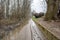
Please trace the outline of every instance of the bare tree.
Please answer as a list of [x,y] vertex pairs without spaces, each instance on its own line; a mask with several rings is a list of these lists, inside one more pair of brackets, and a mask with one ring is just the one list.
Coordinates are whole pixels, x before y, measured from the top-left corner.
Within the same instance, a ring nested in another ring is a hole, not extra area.
[[0,19],[4,18],[4,4],[5,0],[1,0],[0,4],[1,2],[0,9]]
[[59,0],[48,0],[47,3],[47,12],[45,16],[45,20],[49,20],[56,19],[55,16],[56,15],[58,10],[58,6]]
[[8,19],[9,16],[9,0],[7,0],[6,7],[6,15]]
[[[19,18],[17,19],[23,18],[27,18],[28,17],[29,19],[28,15],[29,17],[30,9],[30,0],[1,0],[1,4],[0,9],[1,10],[0,13],[1,15],[0,16],[4,16],[3,17],[8,19],[11,18]],[[13,2],[13,3],[12,4],[12,2]]]

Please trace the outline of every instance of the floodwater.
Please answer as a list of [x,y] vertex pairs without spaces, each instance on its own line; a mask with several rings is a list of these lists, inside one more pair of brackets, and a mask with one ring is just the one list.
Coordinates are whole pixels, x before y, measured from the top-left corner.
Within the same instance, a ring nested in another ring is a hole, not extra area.
[[38,28],[34,21],[31,19],[30,22],[31,27],[30,25],[31,29],[32,35],[31,33],[32,37],[32,40],[46,40],[46,39],[42,33]]
[[46,40],[45,36],[43,34],[38,28],[37,26],[31,18],[28,23],[20,30],[15,31],[15,33],[10,33],[9,37],[8,35],[7,38],[3,39],[6,40]]

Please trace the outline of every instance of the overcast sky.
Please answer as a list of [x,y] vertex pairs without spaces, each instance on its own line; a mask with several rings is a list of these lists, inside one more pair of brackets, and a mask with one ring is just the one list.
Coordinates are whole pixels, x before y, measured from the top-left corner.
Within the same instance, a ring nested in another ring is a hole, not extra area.
[[33,11],[34,9],[37,13],[42,12],[46,13],[47,5],[45,1],[46,0],[33,0],[31,6],[31,10]]

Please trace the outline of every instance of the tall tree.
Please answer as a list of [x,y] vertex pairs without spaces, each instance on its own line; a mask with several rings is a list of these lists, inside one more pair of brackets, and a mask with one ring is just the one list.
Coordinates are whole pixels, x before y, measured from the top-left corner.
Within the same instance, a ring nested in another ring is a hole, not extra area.
[[23,7],[22,8],[23,12],[21,13],[23,13],[23,17],[29,18],[30,12],[30,2],[32,1],[28,0],[24,0],[23,3]]
[[56,19],[55,16],[58,11],[58,6],[59,0],[48,0],[47,3],[47,12],[45,16],[45,20],[49,20]]
[[0,19],[4,18],[4,4],[5,0],[1,0],[0,5]]
[[9,16],[9,0],[5,0],[7,1],[6,6],[6,15],[8,19]]

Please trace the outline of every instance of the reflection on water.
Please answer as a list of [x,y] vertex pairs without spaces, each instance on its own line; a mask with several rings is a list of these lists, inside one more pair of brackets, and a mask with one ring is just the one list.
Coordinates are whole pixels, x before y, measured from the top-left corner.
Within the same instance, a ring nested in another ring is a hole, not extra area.
[[38,28],[34,21],[32,19],[28,22],[30,22],[32,35],[32,40],[45,40],[45,38],[42,33]]

